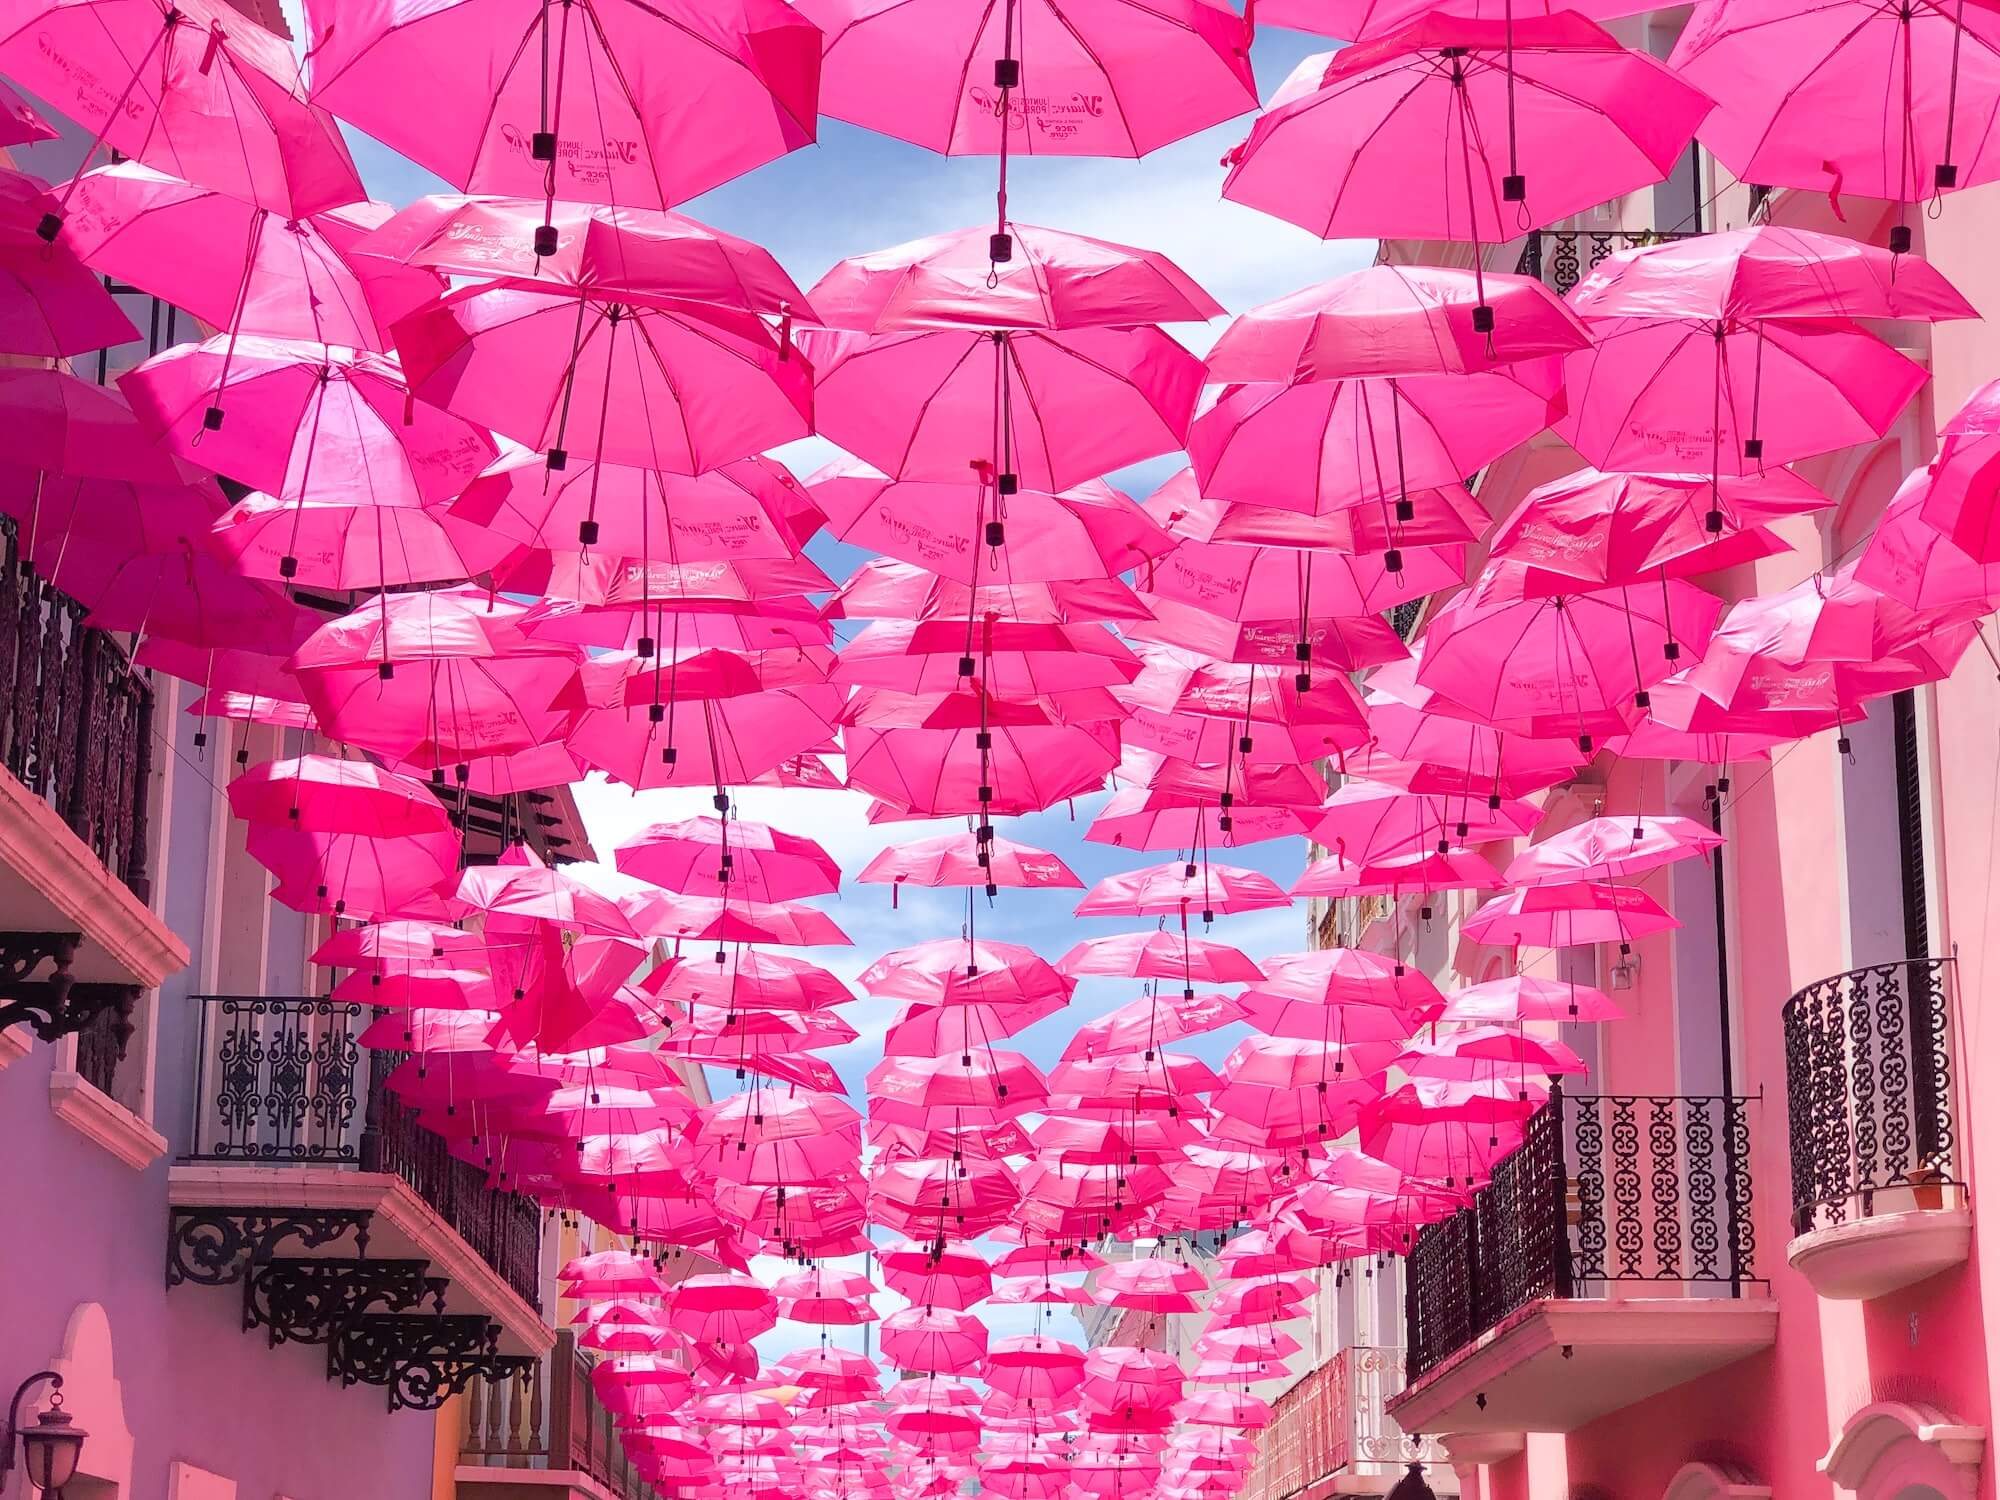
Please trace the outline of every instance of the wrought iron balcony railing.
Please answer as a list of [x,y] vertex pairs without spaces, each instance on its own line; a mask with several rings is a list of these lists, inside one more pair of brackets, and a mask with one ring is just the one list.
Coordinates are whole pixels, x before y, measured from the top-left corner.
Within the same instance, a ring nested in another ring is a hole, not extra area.
[[1521,1308],[1540,1299],[1602,1296],[1611,1284],[1649,1284],[1666,1294],[1736,1295],[1755,1278],[1747,1099],[1721,1096],[1564,1096],[1559,1088],[1529,1122],[1523,1144],[1500,1162],[1466,1209],[1421,1231],[1408,1260],[1405,1304],[1409,1378],[1416,1379]]
[[586,1473],[618,1500],[650,1500],[655,1491],[639,1475],[620,1439],[614,1415],[600,1403],[589,1378],[591,1363],[576,1347],[574,1333],[564,1329],[538,1367],[501,1378],[475,1377],[466,1393],[459,1462],[472,1467],[566,1471]]
[[373,1008],[315,997],[195,996],[200,1018],[193,1127],[186,1161],[256,1165],[302,1165],[334,1167],[399,1176],[531,1306],[539,1306],[540,1210],[531,1198],[490,1189],[485,1172],[451,1154],[444,1139],[419,1125],[415,1114],[382,1085],[402,1054],[364,1051],[358,1040]]
[[1794,1233],[1801,1234],[1883,1211],[1886,1204],[1907,1208],[1940,1205],[1946,1188],[1957,1188],[1949,1052],[1949,959],[1931,959],[1876,965],[1822,979],[1793,995],[1784,1008]]
[[17,780],[46,801],[110,872],[143,900],[150,894],[146,863],[153,704],[152,688],[109,633],[83,625],[86,607],[42,581],[22,552],[16,521],[0,516],[0,761]]
[[1445,1462],[1447,1457],[1434,1439],[1404,1435],[1385,1413],[1384,1402],[1403,1388],[1406,1364],[1403,1350],[1378,1346],[1350,1346],[1299,1380],[1273,1403],[1272,1422],[1258,1434],[1257,1457],[1238,1500],[1284,1500],[1339,1473],[1399,1475],[1410,1462]]
[[1689,237],[1690,232],[1639,230],[1550,230],[1531,231],[1525,236],[1517,268],[1518,274],[1538,278],[1559,295],[1565,295],[1605,258],[1616,252]]

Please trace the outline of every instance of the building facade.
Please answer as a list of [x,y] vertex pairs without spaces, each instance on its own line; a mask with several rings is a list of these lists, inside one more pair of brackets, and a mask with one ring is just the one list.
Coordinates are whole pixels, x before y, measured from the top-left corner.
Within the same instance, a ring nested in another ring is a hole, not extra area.
[[[1619,947],[1525,954],[1522,971],[1602,986],[1625,1008],[1622,1022],[1558,1028],[1591,1071],[1569,1081],[1467,1212],[1425,1231],[1406,1260],[1397,1335],[1408,1384],[1385,1403],[1393,1421],[1439,1445],[1461,1492],[1491,1500],[1691,1500],[1711,1496],[1966,1500],[1997,1494],[1989,1440],[2000,1296],[1984,1288],[1982,1266],[1996,1229],[1978,1213],[1977,1166],[2000,1131],[2000,1109],[1979,1087],[1999,958],[1988,951],[2000,900],[1994,841],[2000,687],[1989,626],[1949,681],[1873,701],[1865,719],[1727,767],[1599,757],[1549,797],[1539,839],[1597,814],[1676,813],[1716,827],[1728,840],[1718,853],[1637,878],[1681,926]],[[1937,425],[2000,369],[2000,265],[1993,256],[2000,189],[1952,195],[1916,226],[1916,249],[1960,286],[1984,320],[1878,330],[1930,370],[1931,381],[1884,441],[1796,465],[1835,505],[1777,528],[1794,551],[1700,580],[1727,601],[1786,588],[1852,558],[1904,476],[1934,456]],[[1670,181],[1489,254],[1487,269],[1525,271],[1566,292],[1604,254],[1661,237],[1768,221],[1887,242],[1888,205],[1749,188],[1696,151]],[[1314,942],[1396,951],[1447,990],[1514,972],[1515,957],[1459,938],[1479,895],[1431,897],[1431,921],[1384,898],[1315,905]],[[1583,463],[1546,433],[1489,467],[1474,488],[1489,515],[1505,516],[1529,490]],[[1613,24],[1626,41],[1665,55],[1684,11]],[[1385,243],[1384,259],[1465,264],[1465,246]],[[1310,1466],[1281,1493],[1330,1494],[1333,1477]],[[1263,1440],[1267,1464],[1288,1444],[1281,1420]],[[1520,844],[1483,849],[1501,867]]]

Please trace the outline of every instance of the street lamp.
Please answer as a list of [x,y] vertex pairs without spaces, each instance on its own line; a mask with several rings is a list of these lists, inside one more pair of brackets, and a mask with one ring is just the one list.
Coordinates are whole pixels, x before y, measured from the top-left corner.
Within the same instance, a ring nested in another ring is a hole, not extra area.
[[[74,1426],[68,1413],[62,1407],[62,1375],[46,1370],[29,1376],[18,1388],[10,1405],[4,1446],[0,1448],[0,1489],[14,1464],[17,1434],[28,1480],[34,1488],[60,1499],[63,1489],[75,1475],[87,1433]],[[20,1421],[20,1406],[32,1387],[45,1380],[52,1386],[48,1406],[38,1413],[34,1427],[23,1430]]]

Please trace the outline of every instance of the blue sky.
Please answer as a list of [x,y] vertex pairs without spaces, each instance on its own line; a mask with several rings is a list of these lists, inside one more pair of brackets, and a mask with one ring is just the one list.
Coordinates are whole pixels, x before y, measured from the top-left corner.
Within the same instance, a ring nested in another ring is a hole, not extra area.
[[[1249,116],[1165,148],[1141,162],[1038,158],[1015,161],[1009,174],[1012,218],[1165,251],[1234,312],[1372,261],[1373,242],[1321,242],[1302,230],[1220,199],[1221,156],[1248,131]],[[992,220],[996,164],[989,158],[946,158],[827,119],[818,142],[688,204],[682,211],[769,247],[802,287],[847,255]],[[886,887],[853,886],[822,902],[854,940],[854,947],[807,953],[848,980],[887,949],[960,930],[962,893],[906,890],[893,910]],[[819,839],[851,875],[887,845],[963,824],[868,824],[860,794],[746,789],[738,794],[738,814]],[[991,907],[981,898],[980,935],[1027,944],[1053,960],[1082,937],[1154,925],[1144,920],[1079,920],[1070,914],[1079,892],[1002,891]],[[1085,881],[1166,858],[1085,843],[1082,836],[1102,794],[1029,817],[1003,821],[1004,836],[1058,852]],[[707,791],[638,793],[594,779],[576,793],[599,857],[647,822],[709,812]],[[1140,994],[1136,981],[1085,980],[1069,1010],[1050,1017],[1010,1043],[1048,1068],[1078,1024]],[[1303,904],[1293,909],[1220,918],[1212,935],[1261,956],[1306,946]],[[398,205],[447,185],[364,137],[352,135],[356,156],[373,196]],[[895,1006],[866,998],[845,1011],[862,1040],[827,1054],[853,1091],[881,1054],[881,1035]],[[1266,28],[1252,52],[1261,92],[1267,96],[1301,58],[1328,45],[1322,39]],[[1221,855],[1289,884],[1303,865],[1303,846],[1292,840]],[[1175,455],[1111,477],[1141,499],[1183,461]],[[810,553],[833,577],[843,578],[865,554],[822,536]],[[816,438],[778,451],[802,475],[836,451]],[[982,1308],[997,1337],[1029,1327],[1032,1308]],[[1172,330],[1198,352],[1220,331],[1218,324]],[[1189,1049],[1217,1059],[1235,1038],[1223,1033]],[[780,1325],[772,1351],[804,1342],[796,1325]],[[1051,1325],[1065,1337],[1080,1336],[1064,1312]],[[295,0],[286,0],[295,34],[303,34]],[[836,1330],[841,1343],[856,1346],[855,1330]]]

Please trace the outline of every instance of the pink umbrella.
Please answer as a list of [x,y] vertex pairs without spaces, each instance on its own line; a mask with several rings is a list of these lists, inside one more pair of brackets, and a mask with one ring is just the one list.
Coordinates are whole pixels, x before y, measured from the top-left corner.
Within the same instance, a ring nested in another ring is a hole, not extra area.
[[647,921],[648,935],[683,941],[711,941],[717,943],[768,943],[788,946],[851,945],[852,941],[826,913],[802,903],[761,903],[733,897],[722,899],[694,896],[669,898]]
[[981,1115],[994,1122],[1037,1109],[1047,1097],[1045,1082],[1034,1065],[1018,1053],[988,1048],[963,1056],[929,1058],[887,1057],[866,1075],[871,1117],[895,1123],[927,1119],[935,1112],[944,1118],[979,1123]]
[[845,686],[893,690],[916,695],[970,688],[1007,700],[1053,699],[1073,691],[1121,686],[1140,674],[1141,664],[1124,642],[1106,627],[988,620],[974,622],[885,620],[872,623],[847,640],[832,671],[832,680]]
[[431,507],[356,502],[341,492],[286,499],[252,493],[215,522],[213,546],[247,576],[347,592],[411,583],[458,582],[486,573],[511,550],[507,541]]
[[2000,526],[1996,526],[1996,504],[2000,504],[2000,427],[2000,382],[1991,382],[1975,391],[1941,428],[1939,454],[1932,467],[1934,479],[1922,507],[1923,518],[1944,533],[1971,558],[1982,564],[2000,561]]
[[1706,855],[1724,843],[1721,835],[1687,817],[1595,817],[1565,830],[1524,851],[1508,865],[1505,877],[1510,886],[1539,886],[1579,880],[1617,880],[1646,872],[1683,859]]
[[[361,200],[366,194],[332,115],[307,102],[292,44],[220,0],[136,4],[109,11],[84,0],[42,0],[18,7],[0,29],[0,68],[94,136],[85,161],[101,145],[293,220]],[[52,242],[61,231],[61,209],[45,216],[37,232]]]
[[839,887],[840,870],[832,858],[816,841],[765,825],[703,816],[677,822],[650,824],[615,847],[617,868],[675,892],[700,895],[740,894],[765,903],[831,893]]
[[1191,540],[1285,547],[1317,547],[1359,554],[1380,552],[1394,545],[1443,546],[1480,539],[1491,521],[1461,483],[1411,491],[1408,519],[1383,521],[1376,510],[1351,508],[1311,515],[1263,506],[1238,504],[1201,496],[1191,465],[1175,473],[1144,502],[1146,509],[1171,533]]
[[[876,556],[862,563],[821,610],[824,620],[859,618],[924,620],[992,617],[1011,621],[1068,624],[1111,621],[1122,625],[1146,619],[1148,610],[1133,591],[1117,579],[1061,580],[1044,583],[1024,583],[983,578],[974,587],[958,583],[911,564]],[[831,464],[823,473],[832,473],[840,466]]]
[[1600,469],[1730,476],[1880,438],[1926,379],[1920,366],[1855,324],[1841,319],[1763,319],[1747,322],[1651,317],[1607,317],[1590,320],[1595,346],[1564,361],[1569,412],[1555,423],[1557,434]]
[[1021,489],[1062,490],[1117,468],[1183,446],[1201,381],[1200,362],[1157,327],[1089,328],[1063,332],[943,330],[876,335],[806,330],[798,342],[815,372],[815,408],[819,432],[895,478],[963,484],[974,470],[1006,497]]
[[801,484],[777,461],[760,457],[733,462],[697,476],[579,461],[552,475],[539,453],[516,451],[505,454],[465,487],[450,507],[451,514],[519,545],[556,550],[601,546],[609,556],[645,562],[688,563],[728,560],[776,560],[791,557],[819,525],[818,513]]
[[1979,316],[1970,303],[1932,266],[1852,239],[1783,226],[1761,225],[1703,234],[1616,252],[1594,265],[1569,298],[1577,314],[1587,320],[1615,318],[1672,319],[1735,324],[1774,319],[1899,319],[1937,321]]
[[1269,548],[1184,541],[1164,556],[1145,565],[1139,575],[1146,592],[1230,619],[1264,621],[1278,628],[1313,618],[1370,615],[1449,588],[1464,580],[1464,549],[1399,549],[1364,557],[1313,550]]
[[1396,377],[1425,373],[1470,374],[1526,359],[1563,355],[1589,346],[1589,334],[1575,314],[1537,278],[1385,263],[1357,271],[1255,307],[1238,317],[1215,343],[1208,360],[1210,381],[1299,383],[1373,376]]
[[524,846],[515,846],[493,865],[468,868],[459,880],[457,899],[490,915],[552,923],[579,933],[631,939],[642,937],[618,905],[559,868],[546,866]]
[[1242,997],[1247,1008],[1254,995],[1296,1001],[1324,1007],[1360,1005],[1414,1011],[1441,1004],[1442,998],[1429,978],[1381,954],[1346,948],[1334,948],[1293,955],[1282,955],[1265,961],[1266,977]]
[[935,2],[911,6],[879,0],[810,0],[804,9],[826,34],[826,84],[820,106],[826,114],[951,155],[1001,153],[1136,157],[1256,107],[1247,23],[1228,8],[1201,0],[1142,5],[1125,0],[1075,6],[1030,0],[1012,9],[965,11]]
[[[983,694],[909,696],[877,690],[858,695],[845,712],[844,744],[850,785],[917,817],[1037,812],[1063,799],[1099,789],[1118,756],[1115,725],[1099,722],[1069,724],[1039,708],[994,703]],[[983,754],[977,741],[991,739]]]
[[[1945,486],[1938,473],[1949,472],[1951,437],[1946,438],[1947,455],[1936,469],[1918,469],[1907,476],[1878,521],[1854,567],[1854,579],[1921,613],[1950,610],[1965,606],[1987,607],[2000,598],[2000,561],[1981,562],[1963,548],[1958,538],[1966,532],[1962,529],[1943,530],[1931,517],[1934,499]],[[1950,522],[1967,513],[1940,506]],[[1974,534],[1966,539],[1983,549],[1985,537]]]
[[38,506],[29,521],[29,558],[45,580],[91,608],[88,622],[101,628],[167,636],[190,647],[210,648],[265,639],[275,630],[283,640],[288,606],[264,585],[242,577],[211,543],[210,528],[218,512],[219,495],[210,487],[160,487],[112,482],[55,480],[41,487]]
[[[52,246],[10,227],[0,238],[0,352],[45,359],[57,359],[125,343],[139,336],[135,328],[103,285],[68,246]],[[34,202],[50,201],[37,191]]]
[[362,834],[379,839],[450,831],[450,819],[443,805],[423,782],[387,771],[366,761],[339,759],[323,755],[305,755],[253,765],[229,781],[228,796],[233,815],[254,823],[267,823],[307,832]]
[[1224,386],[1189,428],[1187,447],[1203,495],[1232,503],[1316,516],[1366,505],[1378,513],[1381,531],[1393,546],[1401,524],[1416,520],[1420,493],[1459,482],[1556,421],[1563,413],[1563,364],[1549,356],[1467,374],[1329,379],[1297,384],[1262,382]]
[[1130,977],[1180,979],[1189,988],[1185,998],[1191,998],[1194,981],[1223,984],[1262,980],[1265,972],[1241,950],[1220,943],[1157,931],[1118,934],[1086,939],[1074,945],[1055,965],[1066,976],[1107,975]]
[[[540,197],[547,213],[531,242],[537,255],[552,256],[561,248],[552,207],[556,199],[649,208],[671,207],[810,142],[816,134],[820,38],[813,24],[776,0],[752,0],[721,13],[687,3],[605,5],[578,19],[515,0],[454,0],[444,5],[385,0],[358,16],[317,6],[308,16],[312,97],[379,140],[467,192]],[[404,107],[420,97],[429,108]]]
[[0,367],[0,409],[11,427],[8,462],[18,470],[38,470],[71,478],[106,479],[165,486],[187,484],[198,472],[163,450],[117,392],[87,383],[62,371],[42,368]]
[[260,822],[247,832],[248,852],[278,878],[271,897],[294,910],[352,916],[387,915],[407,910],[442,911],[439,889],[449,883],[460,864],[459,836],[452,830],[381,838],[349,833],[320,833]]
[[1678,579],[1654,587],[1626,588],[1506,603],[1509,564],[1491,565],[1478,583],[1435,614],[1428,625],[1417,681],[1478,722],[1544,734],[1572,733],[1587,754],[1594,735],[1621,732],[1631,709],[1649,706],[1648,688],[1676,672],[1684,648],[1695,658],[1705,649],[1721,608],[1720,600]]
[[1300,809],[1288,806],[1264,807],[1237,803],[1225,809],[1215,804],[1192,804],[1175,794],[1161,794],[1144,787],[1124,787],[1113,794],[1098,811],[1085,835],[1087,841],[1146,851],[1215,847],[1236,848],[1270,840],[1293,837],[1306,832],[1306,820]]
[[1616,942],[1623,946],[1649,934],[1681,927],[1681,923],[1638,887],[1589,882],[1526,887],[1491,898],[1463,923],[1462,933],[1473,941],[1497,946],[1564,947]]
[[1094,885],[1074,910],[1077,916],[1185,915],[1192,908],[1198,908],[1207,922],[1216,914],[1260,910],[1289,905],[1289,899],[1270,878],[1260,872],[1224,864],[1168,863],[1108,876]]
[[807,484],[833,535],[966,586],[1026,584],[1112,578],[1171,549],[1173,543],[1131,498],[1094,478],[1057,495],[1029,488],[998,499],[985,484],[966,483],[967,470],[952,482],[896,481],[853,461],[835,461],[809,478]]
[[1022,945],[945,937],[886,953],[859,976],[857,982],[869,995],[939,1005],[1022,1005],[1045,999],[1068,1001],[1076,982]]
[[[121,378],[120,385],[142,420],[165,438],[174,451],[284,500],[320,499],[330,490],[354,503],[413,504],[443,500],[462,488],[495,453],[485,433],[433,407],[414,402],[397,364],[385,356],[321,345],[231,334],[167,350]],[[226,398],[246,419],[225,430],[222,404]]]
[[[1935,194],[1988,181],[2000,171],[1988,128],[2000,84],[2000,20],[1981,10],[1966,11],[1931,0],[1883,13],[1852,0],[1821,0],[1805,5],[1734,1],[1700,6],[1676,45],[1669,64],[1720,102],[1701,130],[1702,141],[1742,180],[1829,194],[1892,200],[1904,208]],[[1889,248],[1909,250],[1911,235],[1900,210]]]
[[1012,223],[1015,260],[999,271],[985,228],[936,235],[841,261],[816,283],[809,296],[818,321],[826,326],[868,333],[959,327],[991,329],[1052,329],[1204,321],[1222,315],[1222,308],[1165,255],[1065,232]]
[[0,83],[0,146],[10,147],[58,138],[59,134],[11,85]]
[[1601,990],[1577,983],[1517,975],[1467,987],[1450,993],[1439,1021],[1480,1025],[1516,1025],[1531,1021],[1588,1022],[1622,1019],[1623,1011]]
[[1210,994],[1193,997],[1145,996],[1075,1029],[1063,1054],[1063,1060],[1148,1050],[1193,1035],[1204,1034],[1241,1019],[1241,1011],[1234,1001],[1222,995]]
[[[1429,13],[1377,41],[1307,58],[1270,101],[1248,139],[1231,153],[1223,195],[1304,226],[1324,238],[1386,235],[1496,243],[1667,177],[1712,102],[1651,57],[1623,48],[1602,28],[1571,11],[1483,20]],[[1409,173],[1417,162],[1437,172],[1434,185],[1419,194],[1408,191]]]
[[[390,214],[385,204],[360,203],[296,219],[180,179],[133,160],[93,169],[77,179],[70,196],[65,242],[96,270],[186,310],[216,329],[380,352],[389,350],[388,326],[443,292],[439,276],[354,252]],[[203,254],[189,254],[192,244],[203,246]]]
[[1504,799],[1498,808],[1471,797],[1419,793],[1352,775],[1329,797],[1311,830],[1314,841],[1332,851],[1336,863],[1414,852],[1435,842],[1440,853],[1449,852],[1449,843],[1472,844],[1519,837],[1529,833],[1543,817],[1539,806],[1516,799]]
[[753,950],[737,950],[724,965],[688,964],[658,968],[641,983],[644,990],[661,1002],[689,1006],[702,1005],[725,1008],[731,1012],[758,1010],[806,1011],[849,1002],[856,998],[843,982],[826,969],[795,958]]
[[[598,656],[556,699],[575,719],[563,738],[580,760],[634,787],[746,784],[799,754],[828,744],[840,714],[843,690],[808,681],[756,691],[763,665],[725,652],[697,652],[685,659]],[[780,673],[788,666],[809,666],[798,654],[760,653]]]
[[[804,304],[806,298],[768,250],[677,213],[634,206],[567,201],[546,208],[542,198],[429,196],[417,200],[378,228],[359,249],[362,255],[453,275],[532,280],[555,285],[773,313]],[[556,247],[545,256],[534,253],[535,231],[546,222],[556,230]]]
[[[1125,624],[1122,629],[1127,638],[1167,645],[1230,663],[1278,666],[1297,662],[1301,643],[1308,648],[1310,659],[1343,672],[1356,672],[1406,656],[1407,649],[1386,617],[1379,615],[1351,616],[1270,617],[1233,621],[1174,599],[1148,593],[1142,600],[1154,618]],[[1223,755],[1181,754],[1184,759],[1223,759]],[[1308,748],[1298,759],[1312,759],[1321,752]],[[1276,752],[1279,748],[1275,741],[1264,749]],[[1169,753],[1162,744],[1148,746]]]
[[1852,565],[1781,592],[1739,601],[1717,631],[1704,658],[1686,673],[1683,699],[1662,706],[1662,717],[1676,728],[1706,732],[1748,729],[1792,735],[1811,733],[1852,720],[1868,698],[1948,676],[1970,642],[1971,631],[1962,622],[1978,604],[1960,606],[1943,617],[1917,613],[1858,581]]
[[936,1372],[972,1372],[988,1350],[988,1334],[985,1325],[972,1314],[959,1310],[911,1307],[884,1318],[879,1331],[882,1354],[902,1369]]
[[1729,480],[1686,475],[1607,474],[1588,468],[1532,490],[1494,532],[1489,555],[1522,565],[1519,583],[1524,592],[1543,596],[1638,582],[1647,577],[1688,577],[1737,565],[1785,550],[1785,544],[1765,529],[1776,521],[1824,508],[1831,499],[1788,469],[1774,468]]
[[529,639],[520,629],[521,606],[497,601],[482,592],[437,591],[384,596],[319,628],[291,661],[305,697],[328,732],[349,743],[383,752],[409,764],[436,767],[530,748],[558,737],[564,717],[549,707],[578,660],[573,648]]
[[[395,336],[415,394],[545,453],[551,470],[563,471],[570,455],[684,474],[698,473],[805,435],[812,425],[812,370],[750,313],[723,308],[624,300],[614,294],[551,288],[528,281],[468,285],[398,323]],[[476,0],[460,0],[460,8],[476,8]]]
[[[1466,889],[1488,891],[1500,889],[1505,882],[1493,865],[1477,853],[1465,850],[1441,853],[1425,850],[1396,855],[1370,856],[1358,860],[1328,859],[1313,861],[1291,888],[1291,896],[1343,899],[1369,895],[1401,896],[1415,893],[1427,898],[1437,892]],[[1426,898],[1420,910],[1427,921],[1432,905]]]
[[1000,886],[1021,888],[1082,887],[1082,883],[1060,858],[1044,851],[996,837],[982,841],[974,834],[959,834],[888,845],[854,878],[861,883],[889,883],[895,891],[905,883],[928,887],[986,886],[990,895]]
[[1489,1080],[1493,1075],[1492,1064],[1505,1064],[1546,1074],[1581,1074],[1587,1070],[1579,1057],[1568,1047],[1552,1039],[1531,1037],[1521,1032],[1500,1026],[1478,1026],[1448,1033],[1432,1041],[1413,1041],[1395,1061],[1411,1077],[1454,1080]]

